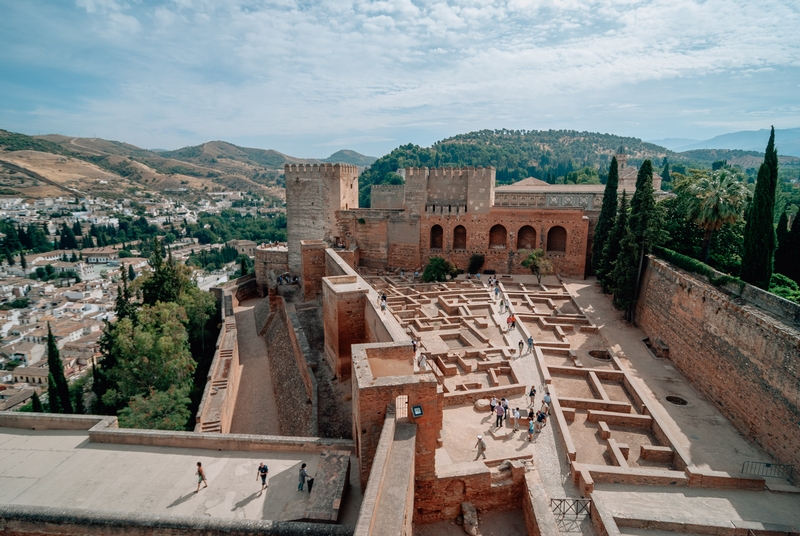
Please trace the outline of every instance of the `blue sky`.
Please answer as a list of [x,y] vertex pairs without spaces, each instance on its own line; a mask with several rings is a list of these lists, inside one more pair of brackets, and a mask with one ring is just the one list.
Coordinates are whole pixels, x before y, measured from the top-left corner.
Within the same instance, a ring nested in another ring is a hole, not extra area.
[[711,0],[499,0],[435,2],[404,0],[366,1],[148,0],[0,1],[0,128],[31,134],[58,133],[126,141],[142,147],[171,149],[216,139],[308,157],[325,156],[343,147],[378,156],[405,142],[427,145],[450,135],[487,128],[589,130],[654,139],[673,137],[703,139],[731,131],[800,127],[800,5],[797,1]]

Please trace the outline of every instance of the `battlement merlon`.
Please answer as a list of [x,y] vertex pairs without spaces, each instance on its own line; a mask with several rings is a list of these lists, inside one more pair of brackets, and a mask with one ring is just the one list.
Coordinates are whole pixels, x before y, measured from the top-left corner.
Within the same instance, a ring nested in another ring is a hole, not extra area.
[[319,164],[285,164],[284,168],[285,174],[291,173],[298,174],[317,175],[324,172],[337,172],[345,174],[358,174],[358,166],[350,164],[338,163],[323,163]]

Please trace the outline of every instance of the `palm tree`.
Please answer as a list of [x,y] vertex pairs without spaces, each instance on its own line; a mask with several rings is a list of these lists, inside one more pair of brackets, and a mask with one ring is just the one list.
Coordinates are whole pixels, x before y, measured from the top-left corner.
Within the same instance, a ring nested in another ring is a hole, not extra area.
[[751,194],[745,183],[739,180],[735,174],[729,169],[720,169],[709,173],[699,173],[695,175],[696,179],[683,182],[680,186],[675,186],[680,190],[678,194],[685,194],[684,203],[687,219],[692,221],[704,230],[701,256],[703,261],[707,262],[711,240],[713,233],[728,223],[734,223],[742,217],[743,209]]

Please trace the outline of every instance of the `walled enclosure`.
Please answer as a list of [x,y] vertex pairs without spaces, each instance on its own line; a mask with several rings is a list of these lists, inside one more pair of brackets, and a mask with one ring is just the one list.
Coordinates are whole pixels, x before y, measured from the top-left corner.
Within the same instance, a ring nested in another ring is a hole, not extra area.
[[800,474],[800,343],[799,327],[781,322],[750,305],[742,305],[709,284],[660,260],[649,257],[637,310],[637,323],[652,341],[660,341],[669,348],[669,357],[746,437],[762,447],[782,463],[792,465],[796,474]]

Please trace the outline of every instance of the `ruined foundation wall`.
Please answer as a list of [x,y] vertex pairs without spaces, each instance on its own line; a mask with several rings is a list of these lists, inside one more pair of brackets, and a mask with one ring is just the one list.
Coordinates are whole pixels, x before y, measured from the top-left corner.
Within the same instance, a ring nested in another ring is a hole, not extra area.
[[644,276],[639,303],[636,311],[638,324],[651,340],[659,340],[669,347],[669,357],[703,394],[709,398],[743,434],[770,453],[778,462],[792,465],[796,474],[800,473],[800,395],[800,332],[797,327],[783,323],[741,300],[736,301],[709,284],[660,260],[650,257]]

